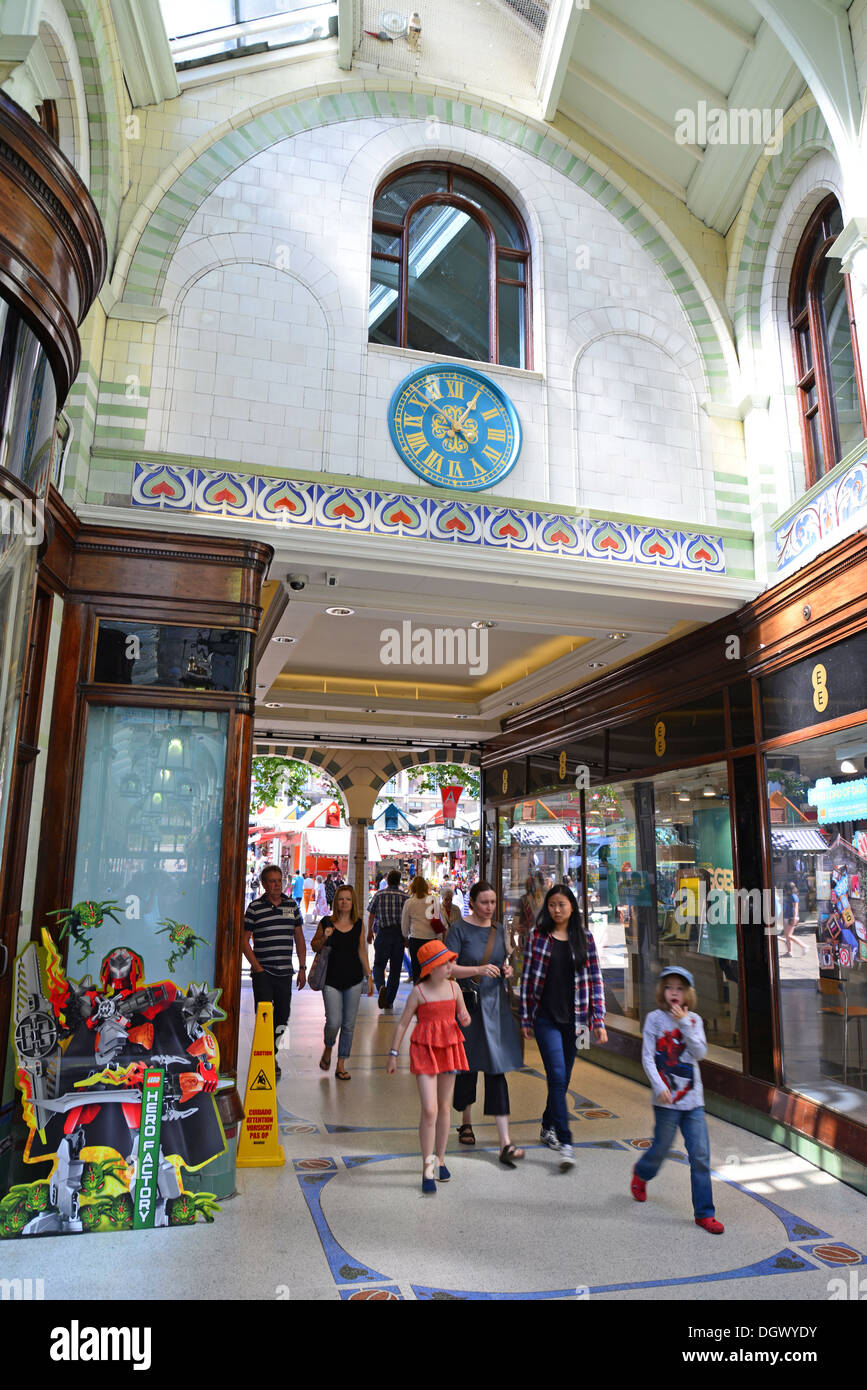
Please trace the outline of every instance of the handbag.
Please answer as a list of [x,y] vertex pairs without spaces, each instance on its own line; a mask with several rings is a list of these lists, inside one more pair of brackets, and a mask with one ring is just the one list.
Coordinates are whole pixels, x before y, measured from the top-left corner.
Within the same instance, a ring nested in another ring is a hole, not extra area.
[[[316,953],[315,958],[307,977],[307,984],[310,989],[316,991],[321,991],[325,984],[331,950],[331,943],[327,942]],[[322,929],[321,922],[311,945],[315,948],[316,937]]]
[[[476,981],[468,978],[457,982],[463,993],[465,1006],[471,1017],[479,1013],[481,1005],[481,997],[479,987]],[[497,929],[493,926],[489,932],[489,938],[480,964],[483,966],[488,964],[493,951],[494,939],[497,934]]]

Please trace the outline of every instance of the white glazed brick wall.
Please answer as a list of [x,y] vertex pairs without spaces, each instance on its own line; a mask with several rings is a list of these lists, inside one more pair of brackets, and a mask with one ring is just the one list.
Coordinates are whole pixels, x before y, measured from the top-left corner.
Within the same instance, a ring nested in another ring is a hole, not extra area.
[[[397,383],[426,358],[420,354],[367,346],[370,212],[376,185],[390,171],[419,158],[448,159],[480,170],[511,196],[527,220],[533,249],[535,371],[523,372],[484,366],[508,391],[521,418],[525,441],[516,468],[497,488],[498,495],[553,505],[592,505],[686,521],[715,520],[709,430],[696,422],[697,403],[706,393],[703,371],[687,319],[662,273],[610,213],[548,165],[481,132],[438,127],[436,145],[425,123],[365,119],[301,133],[252,158],[210,193],[187,227],[169,267],[161,301],[168,314],[156,327],[153,383],[144,446],[257,467],[342,474],[396,485],[417,481],[393,451],[385,411]],[[640,398],[665,380],[662,404]],[[639,488],[635,472],[641,459],[647,466]],[[272,407],[265,420],[255,404]]]
[[590,509],[610,506],[612,479],[616,479],[625,500],[624,509],[637,515],[700,517],[704,498],[695,399],[689,382],[671,357],[655,344],[630,335],[608,335],[591,344],[580,359],[577,384],[578,448],[583,500]]

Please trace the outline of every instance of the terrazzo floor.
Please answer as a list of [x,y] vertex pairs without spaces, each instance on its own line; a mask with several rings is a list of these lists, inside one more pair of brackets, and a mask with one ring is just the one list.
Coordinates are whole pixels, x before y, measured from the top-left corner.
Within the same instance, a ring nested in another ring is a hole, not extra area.
[[[0,1248],[2,1277],[43,1279],[45,1298],[342,1300],[369,1299],[519,1299],[828,1301],[835,1281],[866,1260],[867,1198],[774,1144],[709,1116],[716,1207],[727,1233],[714,1238],[693,1225],[683,1149],[662,1168],[643,1207],[629,1197],[630,1170],[653,1130],[649,1090],[583,1060],[576,1063],[570,1092],[577,1167],[561,1175],[554,1155],[537,1143],[545,1080],[534,1043],[527,1044],[526,1070],[510,1077],[514,1139],[527,1147],[527,1159],[512,1172],[498,1164],[495,1128],[477,1111],[475,1149],[458,1149],[454,1128],[450,1138],[452,1181],[431,1198],[421,1196],[417,1093],[404,1048],[397,1076],[386,1076],[387,1053],[407,985],[403,983],[395,1014],[382,1014],[374,998],[362,998],[348,1083],[319,1071],[324,1004],[309,989],[295,995],[277,1095],[285,1168],[239,1170],[236,1196],[224,1202],[214,1224],[165,1231],[7,1241]],[[253,1020],[252,993],[247,979],[242,990],[241,1080],[245,1080]],[[122,1246],[127,1279],[117,1286]]]

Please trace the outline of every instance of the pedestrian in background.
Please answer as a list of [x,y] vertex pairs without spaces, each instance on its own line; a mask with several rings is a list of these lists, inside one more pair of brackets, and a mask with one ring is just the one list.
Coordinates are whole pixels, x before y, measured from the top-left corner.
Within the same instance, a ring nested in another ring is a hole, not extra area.
[[407,940],[409,945],[413,983],[418,984],[419,973],[417,959],[420,946],[425,942],[436,938],[438,934],[431,924],[432,920],[440,917],[440,905],[436,895],[431,893],[426,879],[421,875],[415,875],[410,885],[410,894],[403,908],[401,924],[403,935]]
[[298,988],[304,988],[306,981],[306,945],[298,904],[282,892],[282,871],[276,865],[266,865],[259,874],[264,893],[249,904],[244,917],[242,951],[251,966],[251,980],[255,1003],[268,1002],[273,1004],[275,1067],[277,1078],[282,1074],[276,1062],[276,1054],[290,1014],[294,959],[293,944],[298,950]]
[[[407,901],[407,894],[400,890],[400,872],[394,868],[386,875],[386,888],[377,892],[371,899],[369,905],[368,943],[374,942],[373,978],[378,991],[378,1007],[383,1010],[392,1008],[399,988],[404,949],[404,939],[401,927],[403,909]],[[388,981],[386,985],[385,969],[388,965]]]

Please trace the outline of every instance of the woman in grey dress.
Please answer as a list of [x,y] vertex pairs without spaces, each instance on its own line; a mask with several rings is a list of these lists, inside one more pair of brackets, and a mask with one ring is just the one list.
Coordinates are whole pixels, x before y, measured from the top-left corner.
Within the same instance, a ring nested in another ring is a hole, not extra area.
[[[494,921],[497,903],[496,891],[490,883],[480,880],[469,892],[469,914],[450,928],[445,945],[459,956],[453,971],[456,978],[479,974],[480,1007],[465,1030],[465,1048],[470,1070],[457,1075],[453,1104],[462,1112],[462,1123],[459,1127],[459,1142],[468,1146],[475,1143],[471,1122],[472,1106],[476,1098],[477,1074],[481,1070],[485,1076],[485,1096],[484,1113],[495,1117],[500,1145],[500,1163],[515,1168],[515,1160],[524,1158],[524,1150],[512,1144],[509,1132],[509,1096],[505,1072],[523,1066],[522,1046],[503,981],[513,974],[507,959],[505,935],[502,925]],[[495,933],[488,964],[482,966],[491,931]]]

